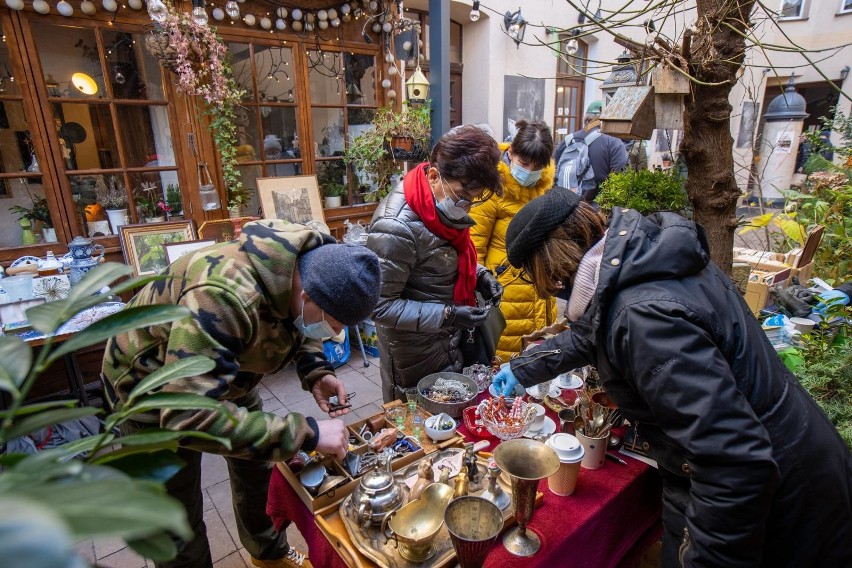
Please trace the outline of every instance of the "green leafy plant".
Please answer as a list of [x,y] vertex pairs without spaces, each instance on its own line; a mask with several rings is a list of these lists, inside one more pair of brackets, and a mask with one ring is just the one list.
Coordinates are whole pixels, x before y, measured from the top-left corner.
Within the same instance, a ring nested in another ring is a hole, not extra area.
[[795,371],[802,385],[817,402],[837,429],[848,446],[852,449],[852,350],[848,344],[830,346],[817,356],[805,357],[805,362]]
[[344,161],[354,168],[356,173],[365,175],[360,181],[362,187],[373,184],[373,188],[364,191],[364,201],[376,201],[381,199],[390,191],[392,177],[403,172],[403,162],[395,157],[391,143],[394,138],[410,138],[414,148],[419,148],[424,151],[428,148],[431,137],[430,132],[430,108],[428,104],[414,107],[406,106],[398,113],[387,107],[380,108],[372,121],[374,128],[360,135],[350,143],[344,154]]
[[181,190],[179,186],[174,184],[168,184],[166,190],[166,202],[173,214],[178,215],[183,213]]
[[610,210],[614,207],[625,207],[634,209],[645,215],[660,211],[685,212],[689,203],[683,184],[683,180],[675,173],[652,170],[643,170],[635,171],[630,169],[625,171],[612,174],[603,182],[601,191],[595,199],[604,210]]
[[191,315],[187,308],[171,305],[129,307],[96,322],[59,345],[55,343],[54,334],[72,316],[113,298],[96,292],[111,284],[111,294],[121,294],[163,277],[148,276],[116,281],[130,276],[132,269],[124,264],[107,263],[88,273],[71,291],[67,298],[28,309],[27,316],[34,329],[47,334],[42,347],[36,352],[17,335],[0,336],[0,389],[9,395],[9,408],[0,412],[0,446],[5,447],[12,440],[65,421],[98,415],[104,425],[102,433],[32,454],[7,453],[0,455],[0,524],[20,534],[15,544],[33,542],[31,554],[72,556],[72,543],[86,537],[120,537],[139,554],[160,562],[175,557],[176,547],[172,534],[185,539],[192,535],[182,505],[164,493],[163,483],[184,465],[173,453],[178,446],[198,439],[230,448],[230,441],[203,433],[154,429],[122,436],[119,428],[135,414],[167,409],[218,409],[235,419],[218,401],[196,394],[159,392],[162,386],[171,381],[207,372],[215,366],[209,358],[197,356],[185,358],[163,366],[137,385],[127,400],[108,413],[93,407],[76,407],[77,401],[26,402],[27,396],[43,372],[65,355],[99,343],[130,330],[177,321]]
[[138,213],[143,218],[152,218],[159,217],[171,212],[171,209],[159,193],[155,184],[151,183],[143,183],[139,191],[135,200]]
[[29,208],[18,205],[9,208],[10,211],[17,215],[18,220],[27,219],[33,222],[41,222],[45,228],[52,228],[53,224],[48,207],[47,201],[45,197],[31,197],[32,203],[32,207]]

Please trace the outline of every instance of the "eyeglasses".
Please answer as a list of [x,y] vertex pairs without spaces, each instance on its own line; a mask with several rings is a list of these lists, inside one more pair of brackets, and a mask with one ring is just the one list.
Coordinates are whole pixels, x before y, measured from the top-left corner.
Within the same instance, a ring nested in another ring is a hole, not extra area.
[[[455,191],[447,185],[448,189],[449,188],[456,200],[454,204],[458,207],[462,208],[471,207],[471,208],[480,206],[488,200],[492,196],[492,192],[487,189],[474,199],[463,198],[459,198]],[[463,191],[469,191],[463,187]]]

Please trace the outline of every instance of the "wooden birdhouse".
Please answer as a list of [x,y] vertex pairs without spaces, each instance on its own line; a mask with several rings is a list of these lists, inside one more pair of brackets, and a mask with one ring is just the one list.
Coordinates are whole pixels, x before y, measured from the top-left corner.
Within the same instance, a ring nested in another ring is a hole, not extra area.
[[690,92],[690,81],[685,75],[669,67],[659,66],[652,71],[652,84],[654,88],[654,101],[656,116],[656,128],[663,129],[672,129],[683,130],[684,99]]
[[609,103],[603,110],[600,117],[601,123],[601,132],[623,139],[649,139],[656,125],[654,94],[654,86],[627,86],[618,88]]

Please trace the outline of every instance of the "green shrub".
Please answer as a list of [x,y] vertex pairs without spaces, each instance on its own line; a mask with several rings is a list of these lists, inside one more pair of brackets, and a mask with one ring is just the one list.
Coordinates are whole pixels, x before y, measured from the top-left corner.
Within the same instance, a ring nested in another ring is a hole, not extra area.
[[659,171],[643,170],[638,171],[628,170],[623,172],[611,174],[603,183],[601,191],[596,200],[604,210],[610,210],[615,207],[625,207],[634,209],[645,215],[660,211],[672,211],[680,213],[685,211],[689,203],[682,179],[676,174]]

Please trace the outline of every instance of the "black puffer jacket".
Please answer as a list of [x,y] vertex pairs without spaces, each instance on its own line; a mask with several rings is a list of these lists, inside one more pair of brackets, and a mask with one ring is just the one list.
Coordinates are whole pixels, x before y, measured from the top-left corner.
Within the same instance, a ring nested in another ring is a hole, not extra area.
[[852,566],[852,455],[820,409],[783,365],[729,278],[710,262],[703,230],[675,214],[656,214],[645,219],[633,210],[616,210],[607,234],[598,287],[586,314],[567,331],[512,361],[512,371],[526,387],[585,364],[595,365],[609,395],[649,441],[651,455],[659,462],[664,480],[664,566],[845,566]]
[[448,241],[432,233],[406,203],[401,182],[389,194],[377,209],[373,217],[366,246],[379,256],[382,275],[382,287],[379,303],[373,315],[376,324],[381,362],[383,397],[385,402],[403,397],[401,389],[415,387],[420,379],[429,374],[446,370],[460,372],[462,367],[461,354],[458,348],[462,332],[441,328],[445,305],[453,305],[453,293],[458,274],[458,253]]

